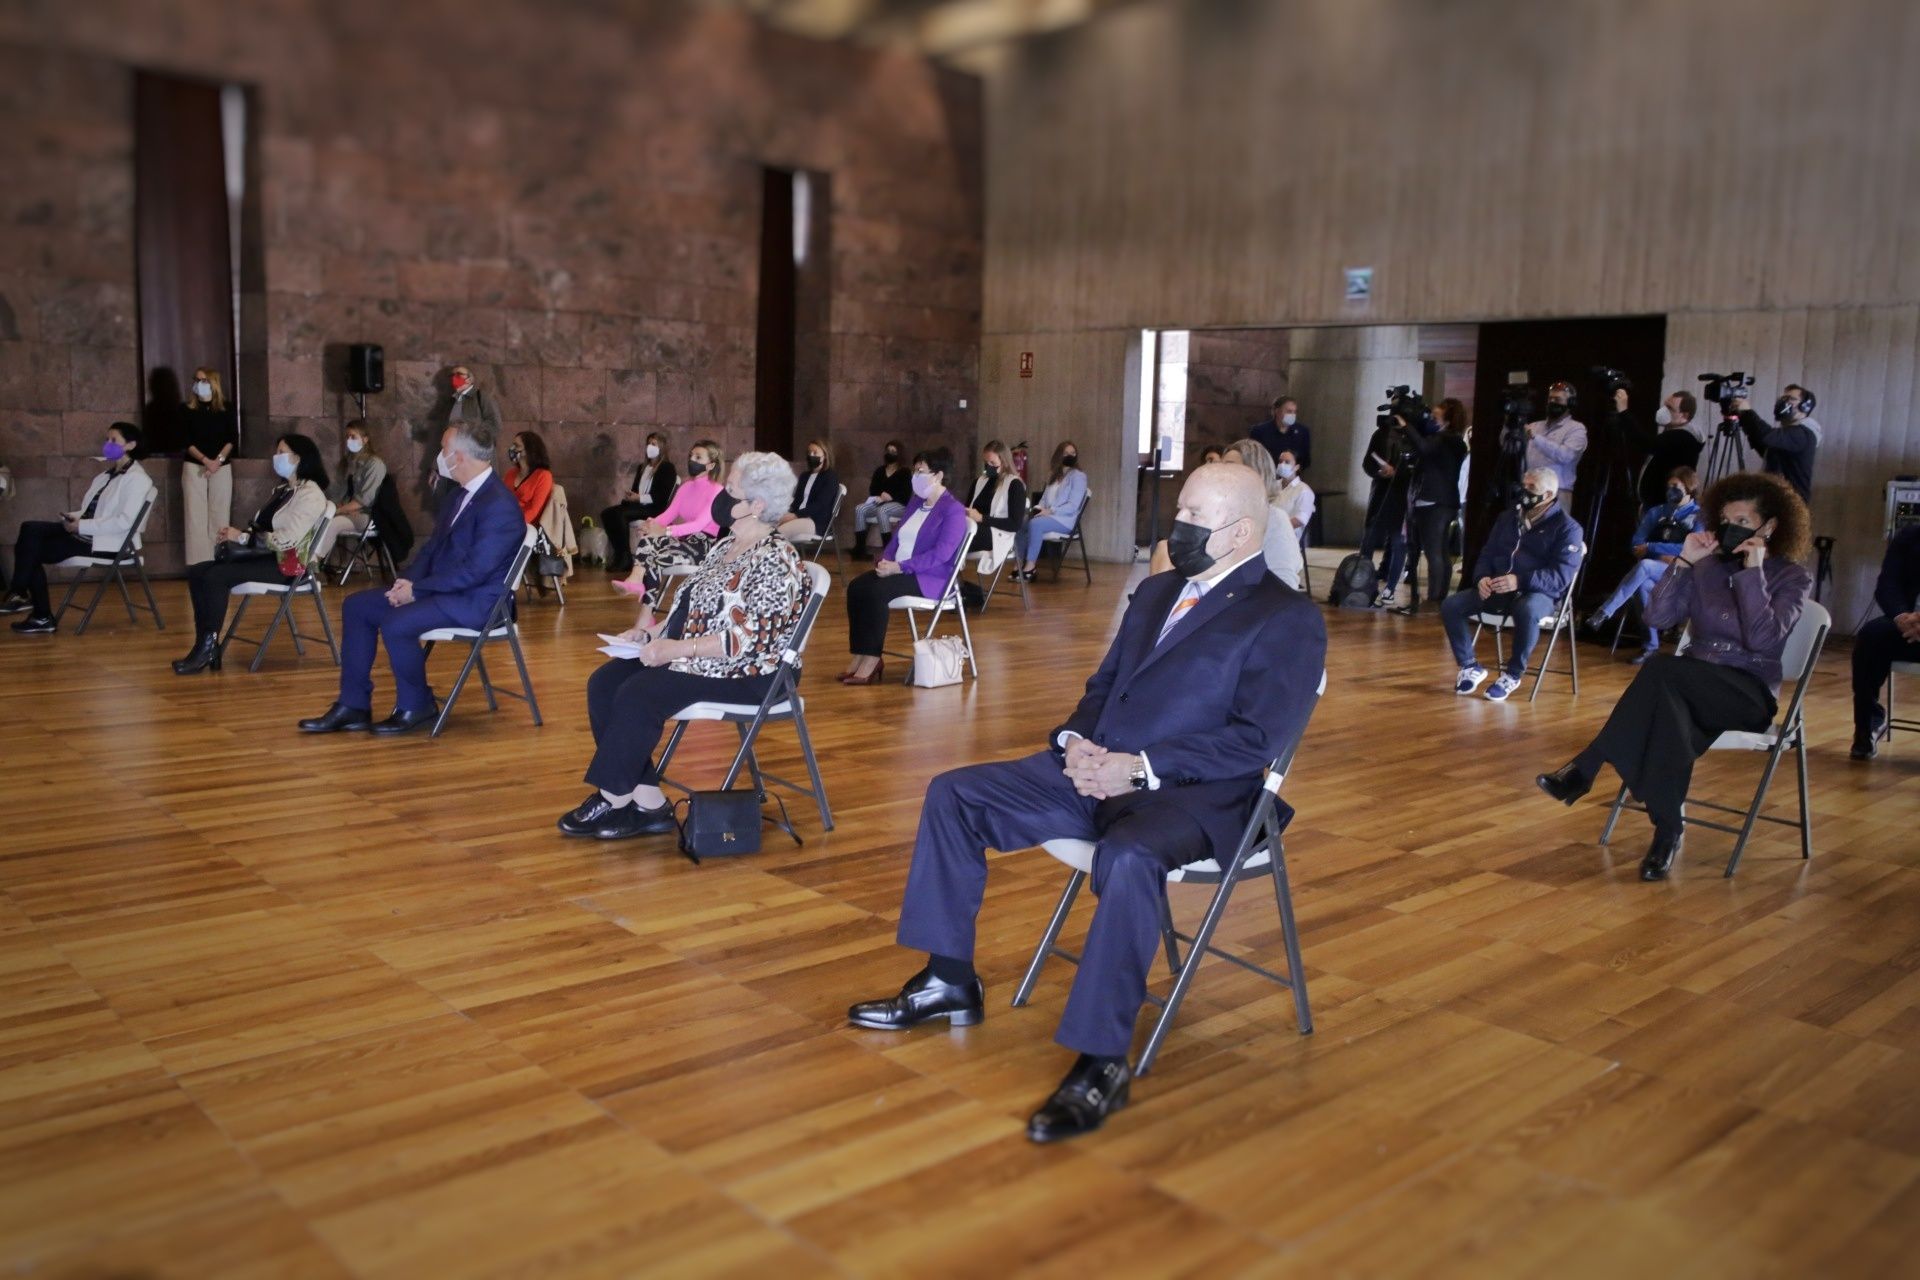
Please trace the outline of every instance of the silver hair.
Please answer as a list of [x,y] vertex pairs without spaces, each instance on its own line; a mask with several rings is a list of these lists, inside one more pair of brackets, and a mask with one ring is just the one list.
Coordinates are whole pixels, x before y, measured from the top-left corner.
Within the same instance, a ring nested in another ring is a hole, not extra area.
[[790,509],[797,483],[791,464],[778,454],[767,452],[747,452],[734,459],[728,482],[736,484],[743,500],[764,502],[766,522],[773,523]]
[[1557,494],[1560,487],[1558,473],[1551,467],[1541,466],[1526,471],[1523,477],[1523,483],[1527,481],[1537,481],[1539,485],[1546,493]]
[[454,433],[450,444],[453,451],[464,455],[476,462],[491,465],[496,454],[496,436],[492,428],[481,422],[454,423]]

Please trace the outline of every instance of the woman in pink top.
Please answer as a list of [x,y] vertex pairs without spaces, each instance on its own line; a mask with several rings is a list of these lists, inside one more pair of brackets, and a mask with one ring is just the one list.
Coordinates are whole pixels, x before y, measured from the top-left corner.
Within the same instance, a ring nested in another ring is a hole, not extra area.
[[664,580],[665,570],[697,566],[705,559],[721,529],[714,513],[716,499],[724,492],[725,455],[716,441],[701,439],[690,448],[686,476],[661,516],[635,525],[634,568],[626,578],[613,583],[617,590],[643,598],[658,591]]

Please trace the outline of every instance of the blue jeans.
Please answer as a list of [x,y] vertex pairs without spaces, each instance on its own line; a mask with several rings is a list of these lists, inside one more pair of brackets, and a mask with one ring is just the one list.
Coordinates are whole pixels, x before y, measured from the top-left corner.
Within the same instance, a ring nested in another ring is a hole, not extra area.
[[[1611,617],[1631,598],[1638,598],[1643,615],[1650,601],[1654,588],[1665,574],[1669,566],[1658,559],[1644,559],[1635,565],[1625,576],[1617,588],[1602,605],[1599,612],[1602,617]],[[1658,630],[1650,627],[1645,647],[1649,650],[1658,650],[1660,642]]]
[[1064,535],[1072,532],[1076,522],[1056,516],[1035,516],[1016,534],[1016,553],[1022,565],[1029,568],[1036,564],[1045,535],[1055,533]]
[[1496,594],[1483,601],[1474,587],[1450,594],[1440,607],[1443,624],[1455,663],[1463,668],[1474,664],[1473,631],[1475,614],[1483,613],[1497,617],[1511,610],[1511,647],[1504,671],[1517,678],[1523,675],[1540,633],[1540,621],[1553,615],[1557,602],[1543,593]]

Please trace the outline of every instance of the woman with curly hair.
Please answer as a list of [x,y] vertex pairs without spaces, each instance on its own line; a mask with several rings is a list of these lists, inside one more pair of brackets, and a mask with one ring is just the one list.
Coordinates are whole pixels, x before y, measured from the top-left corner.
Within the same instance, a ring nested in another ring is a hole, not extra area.
[[1810,519],[1805,504],[1785,482],[1775,475],[1736,473],[1717,481],[1705,495],[1706,527],[1684,539],[1679,556],[1655,589],[1644,613],[1649,627],[1691,627],[1691,646],[1683,656],[1655,655],[1641,669],[1592,743],[1561,769],[1536,777],[1539,788],[1569,806],[1590,790],[1602,764],[1611,763],[1652,820],[1655,835],[1640,868],[1641,880],[1665,880],[1682,845],[1684,804],[1694,763],[1723,731],[1764,731],[1774,719],[1782,677],[1782,654],[1812,586],[1812,575],[1801,562],[1810,548]]

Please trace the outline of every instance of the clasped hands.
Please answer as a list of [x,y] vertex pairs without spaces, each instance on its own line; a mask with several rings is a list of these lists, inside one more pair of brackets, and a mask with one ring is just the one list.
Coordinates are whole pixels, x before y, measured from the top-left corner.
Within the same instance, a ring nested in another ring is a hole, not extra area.
[[1083,737],[1074,737],[1066,745],[1063,771],[1080,795],[1101,800],[1133,791],[1132,771],[1140,756],[1110,751]]
[[413,603],[415,599],[412,581],[400,577],[385,593],[385,597],[390,605],[394,607],[402,607]]
[[1894,623],[1899,633],[1910,642],[1920,643],[1920,610],[1916,610],[1894,616]]
[[1517,591],[1519,586],[1517,576],[1512,574],[1481,578],[1477,584],[1478,593],[1483,600],[1495,594]]

